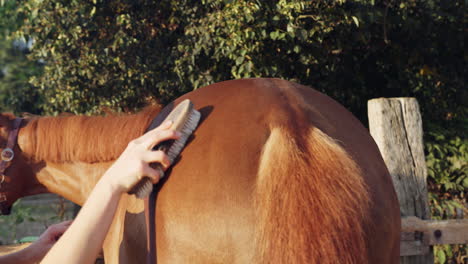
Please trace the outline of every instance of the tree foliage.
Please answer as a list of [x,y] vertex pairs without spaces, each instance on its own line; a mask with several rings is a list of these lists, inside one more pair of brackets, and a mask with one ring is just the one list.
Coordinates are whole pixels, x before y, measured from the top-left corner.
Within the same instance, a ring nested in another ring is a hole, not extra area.
[[191,23],[185,30],[187,37],[179,49],[185,51],[184,57],[178,59],[179,71],[190,86],[198,87],[218,80],[256,76],[271,76],[295,80],[315,87],[343,103],[364,120],[366,113],[366,100],[375,97],[414,96],[418,98],[428,118],[442,120],[467,113],[463,101],[468,97],[464,85],[465,77],[463,35],[463,14],[461,1],[402,1],[373,3],[373,1],[235,1],[231,3],[212,2],[212,10]]
[[40,112],[40,106],[41,96],[34,86],[29,83],[30,78],[41,73],[41,64],[30,60],[27,57],[32,40],[23,38],[19,39],[14,39],[10,37],[11,33],[17,30],[21,23],[22,17],[17,11],[19,4],[15,1],[7,1],[0,4],[0,111],[17,111]]
[[373,97],[417,96],[428,119],[439,120],[455,119],[467,113],[462,101],[466,98],[463,35],[463,1],[439,0],[417,1],[375,1],[370,0],[338,1],[229,1],[214,0],[196,1],[128,1],[124,0],[108,1],[77,1],[27,0],[21,10],[28,19],[21,32],[26,35],[33,35],[37,41],[34,56],[47,62],[44,74],[32,80],[39,87],[47,99],[45,107],[48,112],[66,111],[79,112],[94,112],[101,106],[137,108],[150,97],[166,102],[183,93],[211,83],[236,78],[265,76],[289,79],[318,88],[341,102],[365,121],[366,100]]
[[46,61],[45,74],[32,78],[32,83],[38,87],[47,100],[44,106],[45,110],[50,113],[69,111],[77,113],[96,112],[102,105],[114,108],[134,108],[140,106],[148,96],[156,96],[164,102],[188,91],[177,85],[177,77],[172,70],[174,58],[178,56],[174,51],[174,44],[181,35],[183,29],[178,26],[177,17],[181,15],[173,6],[176,2],[140,1],[32,1],[26,1],[21,11],[30,16],[19,34],[32,35],[36,40],[34,52],[35,58]]

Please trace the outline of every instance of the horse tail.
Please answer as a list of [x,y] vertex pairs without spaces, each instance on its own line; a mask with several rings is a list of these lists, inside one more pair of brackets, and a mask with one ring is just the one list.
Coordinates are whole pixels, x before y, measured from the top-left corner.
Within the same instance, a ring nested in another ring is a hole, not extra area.
[[273,127],[261,154],[255,195],[257,219],[256,234],[256,263],[322,263],[326,264],[345,263],[367,263],[368,255],[364,232],[369,203],[369,196],[358,166],[343,148],[334,140],[317,128],[306,129],[306,135],[301,137],[298,133],[290,130],[285,127]]

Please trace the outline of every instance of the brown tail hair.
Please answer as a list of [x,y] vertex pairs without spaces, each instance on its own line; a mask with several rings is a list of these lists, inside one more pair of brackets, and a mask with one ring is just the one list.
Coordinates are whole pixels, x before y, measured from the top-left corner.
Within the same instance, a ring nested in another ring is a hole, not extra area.
[[368,205],[368,192],[361,176],[360,170],[356,164],[341,146],[317,128],[311,128],[305,142],[299,142],[287,129],[273,128],[263,150],[260,162],[256,190],[257,223],[256,240],[257,250],[256,263],[321,263],[325,264],[348,263],[365,264],[368,256],[364,233],[364,226]]

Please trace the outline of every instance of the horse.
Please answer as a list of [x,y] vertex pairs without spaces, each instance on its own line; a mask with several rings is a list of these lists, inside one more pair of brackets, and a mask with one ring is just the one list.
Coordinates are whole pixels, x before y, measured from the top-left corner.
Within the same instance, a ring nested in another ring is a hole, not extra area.
[[[184,99],[190,99],[201,114],[201,121],[179,158],[158,187],[155,222],[157,263],[398,263],[400,242],[400,210],[390,176],[377,147],[366,128],[348,111],[334,100],[311,88],[280,79],[256,78],[221,82],[197,89],[175,100],[175,104]],[[9,162],[0,191],[5,198],[0,206],[5,213],[18,198],[41,193],[56,193],[78,204],[83,204],[96,182],[131,140],[141,135],[161,108],[149,105],[139,112],[130,114],[113,114],[105,116],[64,116],[27,118],[22,122],[14,149],[15,158]],[[122,198],[103,246],[106,263],[144,263],[147,253],[144,202],[126,193]],[[12,114],[0,114],[0,148],[5,146],[15,118]]]

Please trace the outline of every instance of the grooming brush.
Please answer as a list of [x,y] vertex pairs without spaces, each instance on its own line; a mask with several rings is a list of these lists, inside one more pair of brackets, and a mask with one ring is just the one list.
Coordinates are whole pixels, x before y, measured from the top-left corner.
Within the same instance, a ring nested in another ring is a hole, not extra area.
[[[162,142],[154,147],[153,150],[161,150],[167,155],[171,163],[172,164],[184,147],[186,142],[197,126],[201,116],[199,112],[193,108],[193,103],[187,99],[178,104],[169,114],[162,123],[168,121],[172,121],[172,129],[181,133],[180,139],[174,140],[169,140]],[[142,199],[147,197],[153,189],[153,184],[148,177],[145,177],[140,181],[127,193],[136,195],[136,197]],[[151,165],[160,175],[160,179],[164,177],[164,171],[162,165],[157,163]]]

